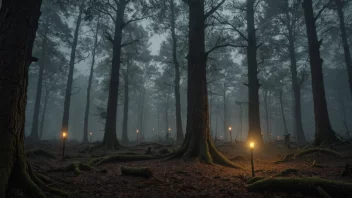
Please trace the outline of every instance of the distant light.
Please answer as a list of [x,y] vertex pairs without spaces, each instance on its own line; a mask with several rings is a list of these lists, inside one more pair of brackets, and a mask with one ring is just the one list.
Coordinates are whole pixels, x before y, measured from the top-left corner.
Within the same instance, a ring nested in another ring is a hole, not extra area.
[[139,130],[136,130],[137,133],[139,133]]
[[62,136],[65,140],[67,136],[67,134],[68,133],[64,132],[63,131]]
[[170,131],[171,131],[171,128],[167,129]]
[[254,149],[255,145],[255,143],[254,142],[250,142],[249,146],[250,146],[251,149]]
[[92,132],[90,132],[90,135],[92,135]]
[[229,130],[232,130],[232,127],[229,127]]

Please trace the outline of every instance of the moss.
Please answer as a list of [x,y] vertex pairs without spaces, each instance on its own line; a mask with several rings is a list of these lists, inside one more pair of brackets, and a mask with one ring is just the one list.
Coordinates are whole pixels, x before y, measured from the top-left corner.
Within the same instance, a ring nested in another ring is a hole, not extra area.
[[145,167],[121,167],[121,174],[124,175],[129,176],[133,176],[149,178],[152,176],[152,173],[150,169]]
[[265,179],[265,177],[254,177],[250,178],[247,182],[247,184],[251,184],[263,179]]
[[314,194],[319,194],[317,187],[321,187],[327,193],[334,197],[352,197],[352,184],[338,181],[329,180],[318,178],[311,177],[305,178],[290,178],[274,177],[263,179],[247,186],[247,190],[253,192],[275,191],[276,192],[294,192],[292,193],[299,192],[309,194],[313,193]]

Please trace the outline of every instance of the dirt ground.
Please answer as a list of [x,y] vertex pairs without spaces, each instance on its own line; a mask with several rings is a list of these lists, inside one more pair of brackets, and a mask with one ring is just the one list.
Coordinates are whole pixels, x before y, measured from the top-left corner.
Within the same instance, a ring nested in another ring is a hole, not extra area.
[[[67,159],[62,160],[62,143],[57,141],[43,141],[35,143],[26,143],[26,150],[42,149],[56,156],[56,160],[37,155],[28,156],[33,169],[55,181],[53,186],[59,189],[70,193],[69,197],[85,198],[96,197],[151,197],[155,198],[162,197],[247,197],[309,197],[300,193],[251,193],[246,190],[246,181],[251,178],[250,152],[247,147],[232,144],[218,145],[219,150],[236,164],[242,166],[245,170],[241,170],[219,166],[209,165],[197,162],[185,162],[180,159],[168,161],[161,159],[127,162],[115,162],[101,165],[97,168],[107,171],[82,171],[78,176],[72,171],[66,171],[52,172],[53,169],[66,166],[71,162],[77,161],[87,163],[96,157],[114,154],[99,150],[93,152],[83,153],[78,152],[88,146],[74,142],[68,142],[66,150]],[[352,145],[346,145],[333,148],[344,157],[338,158],[320,153],[311,154],[299,159],[285,163],[275,164],[273,162],[281,159],[289,153],[297,152],[297,149],[287,149],[274,144],[264,149],[258,148],[254,149],[254,163],[256,176],[272,176],[288,168],[294,168],[299,170],[299,175],[290,175],[286,177],[317,177],[348,182],[352,182],[352,176],[340,177],[346,163],[352,164]],[[154,176],[148,179],[142,177],[122,176],[120,170],[121,166],[136,167],[149,167]],[[139,146],[120,149],[117,153],[130,152],[144,154],[149,146]],[[314,160],[323,167],[311,167]],[[55,195],[47,193],[48,197],[56,197]]]

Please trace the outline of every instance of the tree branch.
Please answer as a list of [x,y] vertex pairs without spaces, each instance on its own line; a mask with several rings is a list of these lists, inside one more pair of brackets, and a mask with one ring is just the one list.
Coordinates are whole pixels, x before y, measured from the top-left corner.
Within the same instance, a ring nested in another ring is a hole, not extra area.
[[327,9],[333,1],[334,0],[330,0],[329,2],[322,7],[323,8],[319,10],[318,14],[314,17],[314,21],[316,21],[318,19],[325,9]]
[[136,39],[134,40],[133,40],[129,42],[124,43],[120,45],[121,48],[134,43],[140,41],[140,39]]
[[105,31],[105,35],[106,39],[112,43],[113,45],[114,41],[114,40],[109,32]]
[[242,45],[237,45],[226,43],[228,44],[218,45],[214,46],[213,48],[206,52],[206,55],[210,54],[211,52],[220,48],[228,47],[243,48],[248,46]]
[[205,20],[210,16],[216,11],[220,8],[220,7],[225,1],[226,0],[222,0],[219,4],[214,7],[213,7],[205,14],[204,19]]

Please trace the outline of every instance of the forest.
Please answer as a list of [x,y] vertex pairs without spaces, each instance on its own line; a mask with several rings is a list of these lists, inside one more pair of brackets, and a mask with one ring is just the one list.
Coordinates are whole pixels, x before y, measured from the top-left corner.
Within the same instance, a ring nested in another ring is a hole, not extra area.
[[246,197],[263,198],[267,197],[290,198],[308,197],[337,198],[352,197],[352,112],[352,0],[30,0],[0,0],[0,133],[0,198],[20,197],[25,198],[156,197]]

